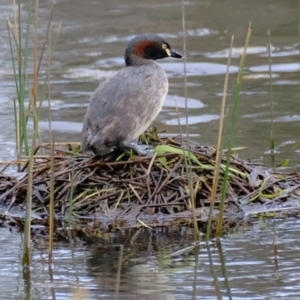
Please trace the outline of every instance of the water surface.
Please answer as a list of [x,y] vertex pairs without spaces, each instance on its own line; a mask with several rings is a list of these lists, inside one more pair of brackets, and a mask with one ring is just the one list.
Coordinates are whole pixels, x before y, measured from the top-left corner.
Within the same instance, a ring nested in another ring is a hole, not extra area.
[[[297,14],[297,1],[244,1],[233,0],[227,1],[189,1],[186,5],[186,31],[187,51],[186,55],[188,91],[188,108],[189,130],[194,139],[205,145],[216,145],[223,87],[230,42],[232,35],[235,37],[227,99],[229,108],[233,105],[236,77],[248,26],[251,20],[253,29],[248,51],[234,145],[247,147],[239,153],[244,159],[261,159],[265,163],[270,163],[269,150],[270,146],[271,112],[269,69],[269,61],[266,47],[268,40],[266,31],[270,31],[272,47],[272,62],[274,121],[274,130],[276,145],[276,163],[289,158],[291,169],[298,169],[299,160],[298,130],[300,117],[299,110],[299,48],[297,32],[298,25]],[[181,2],[141,1],[137,4],[133,1],[117,1],[101,3],[91,0],[85,1],[84,10],[79,0],[59,1],[55,8],[53,27],[54,33],[62,20],[62,28],[51,70],[51,103],[54,134],[57,141],[79,141],[82,122],[91,93],[101,81],[124,66],[123,55],[127,43],[134,35],[142,32],[151,31],[161,34],[176,50],[183,52],[183,38],[181,17],[182,11]],[[10,1],[3,1],[1,5],[2,17],[0,38],[4,45],[0,58],[1,93],[0,100],[2,106],[0,124],[4,129],[0,135],[3,145],[0,155],[3,159],[11,159],[14,154],[14,127],[12,99],[15,93],[5,19],[12,16]],[[170,90],[164,107],[155,124],[160,130],[164,130],[168,133],[179,133],[178,118],[175,106],[179,108],[181,125],[185,123],[184,83],[183,60],[167,59],[160,62],[167,71],[170,83]],[[50,7],[50,3],[41,3],[41,28],[45,29]],[[45,112],[41,124],[44,140],[48,139],[47,115]],[[46,61],[41,77],[47,72]]]
[[[129,247],[124,248],[122,258],[123,263],[120,280],[117,279],[117,271],[123,238],[114,238],[114,245],[104,242],[97,245],[71,247],[70,244],[56,244],[54,252],[54,262],[50,267],[47,261],[47,250],[34,249],[32,258],[31,277],[31,299],[75,299],[73,295],[81,293],[84,299],[115,299],[117,289],[119,299],[222,299],[270,299],[298,299],[300,294],[299,255],[298,239],[300,227],[299,220],[292,219],[287,221],[269,222],[268,229],[259,222],[246,231],[233,234],[223,238],[218,245],[214,240],[208,244],[202,242],[199,248],[195,248],[191,238],[183,232],[171,235],[159,233],[150,234],[146,232],[136,236]],[[24,296],[29,294],[20,266],[21,248],[21,241],[20,234],[10,233],[5,229],[0,229],[1,239],[0,277],[2,284],[0,288],[1,299],[25,299]],[[275,235],[278,239],[278,255],[275,263],[274,246]]]

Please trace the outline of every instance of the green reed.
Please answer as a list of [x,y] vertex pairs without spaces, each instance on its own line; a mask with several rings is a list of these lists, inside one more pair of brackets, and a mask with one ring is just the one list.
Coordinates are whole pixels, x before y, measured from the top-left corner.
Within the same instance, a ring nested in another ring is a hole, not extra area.
[[[229,52],[227,67],[224,84],[222,102],[221,107],[220,120],[217,146],[216,151],[216,155],[214,173],[213,179],[211,196],[209,214],[208,219],[208,223],[206,237],[208,239],[211,233],[212,215],[215,204],[216,195],[219,184],[219,180],[221,164],[222,149],[224,129],[224,124],[226,104],[226,100],[228,85],[229,74],[230,68],[232,51],[234,39],[234,36],[232,36]],[[220,206],[220,211],[224,211],[224,202],[223,200]],[[220,215],[221,217],[221,212]]]
[[[238,115],[238,111],[240,100],[240,95],[242,87],[243,75],[244,68],[246,59],[247,50],[249,43],[252,31],[251,22],[250,22],[247,33],[245,42],[244,49],[240,62],[239,69],[235,91],[234,98],[233,114],[231,122],[231,126],[229,134],[229,145],[228,149],[227,154],[226,166],[224,174],[223,185],[221,195],[221,207],[224,206],[226,199],[227,191],[229,183],[230,158],[232,154],[232,151],[236,128],[236,122]],[[224,209],[220,209],[220,212],[217,224],[216,236],[220,237],[222,233],[223,219]]]
[[[241,57],[235,90],[234,96],[233,111],[231,119],[231,123],[229,131],[229,140],[227,153],[226,158],[226,163],[225,167],[222,171],[223,179],[222,177],[221,202],[219,208],[219,213],[217,221],[216,236],[219,237],[222,235],[224,213],[227,191],[229,185],[230,175],[230,159],[233,152],[233,146],[236,129],[236,123],[238,115],[238,111],[240,100],[240,94],[242,87],[243,72],[245,64],[246,56],[247,49],[252,31],[250,22],[248,29],[243,53]],[[217,150],[216,167],[213,180],[214,182],[211,197],[210,211],[208,220],[208,224],[207,229],[206,236],[207,240],[211,235],[212,214],[214,206],[217,187],[219,183],[220,157],[218,156],[218,152],[221,151],[223,127],[222,121],[220,121],[218,144]],[[225,111],[224,97],[222,103],[221,116],[221,120]],[[225,78],[224,91],[226,90],[226,80]]]
[[[21,2],[18,0],[17,4],[13,0],[14,10],[14,22],[7,21],[7,25],[12,59],[16,90],[16,98],[14,98],[16,133],[16,143],[18,158],[21,161],[23,153],[24,153],[30,157],[28,165],[28,180],[26,202],[26,210],[24,236],[23,259],[23,266],[27,267],[30,263],[30,239],[31,217],[32,204],[31,200],[32,196],[32,182],[33,176],[32,172],[33,166],[33,160],[32,158],[35,147],[35,135],[33,134],[31,150],[29,146],[28,127],[27,129],[29,115],[33,112],[26,105],[26,99],[33,99],[29,82],[28,77],[29,42],[31,38],[31,28],[33,4],[31,0],[28,1],[27,8],[27,12],[25,25],[23,24]],[[35,88],[36,81],[33,81],[32,88]]]
[[[27,155],[29,154],[29,144],[27,127],[28,115],[25,101],[28,96],[28,83],[27,78],[28,58],[31,23],[32,19],[32,0],[28,0],[28,7],[26,21],[23,28],[23,23],[21,16],[21,5],[20,0],[16,4],[13,0],[14,10],[14,21],[7,20],[7,25],[10,48],[11,53],[14,76],[16,91],[16,96],[14,99],[15,116],[16,130],[16,148],[18,155],[18,159],[21,159],[23,152]],[[24,28],[25,34],[23,35],[22,33]]]
[[234,99],[233,113],[231,121],[231,125],[229,133],[229,145],[227,153],[226,165],[225,169],[222,189],[221,196],[221,207],[220,211],[218,220],[217,225],[216,236],[220,237],[222,234],[223,219],[224,211],[224,207],[226,199],[227,191],[229,183],[230,160],[233,150],[232,151],[233,146],[236,129],[236,123],[238,115],[238,111],[240,102],[240,95],[242,87],[243,75],[244,68],[246,59],[247,50],[249,43],[252,31],[251,22],[250,22],[247,33],[243,52],[241,58],[239,66],[239,71],[237,77],[237,81],[235,90]]
[[[42,104],[46,89],[45,84],[41,94],[39,91],[39,75],[49,35],[50,25],[52,20],[53,6],[50,15],[46,33],[41,49],[39,51],[40,37],[38,33],[39,27],[39,0],[30,0],[22,6],[21,0],[13,0],[14,14],[13,20],[8,20],[7,25],[14,77],[15,78],[16,96],[14,99],[14,103],[16,131],[16,145],[18,156],[18,160],[22,160],[23,155],[28,156],[28,164],[27,169],[28,177],[26,203],[26,210],[24,236],[23,259],[23,266],[28,266],[30,262],[31,221],[32,201],[33,173],[34,157],[37,144],[37,141],[41,142],[39,134],[39,122]],[[32,133],[29,132],[29,121],[32,121],[33,125]],[[33,57],[29,55],[33,52]],[[30,68],[33,72],[29,72]]]

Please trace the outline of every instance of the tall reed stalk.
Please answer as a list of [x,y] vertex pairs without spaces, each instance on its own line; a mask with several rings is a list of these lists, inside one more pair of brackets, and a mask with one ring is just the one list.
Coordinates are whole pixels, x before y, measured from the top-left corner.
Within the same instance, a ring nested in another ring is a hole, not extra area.
[[274,110],[273,91],[272,71],[272,59],[271,46],[271,42],[270,33],[268,29],[267,34],[268,38],[267,49],[268,53],[269,71],[270,91],[271,112],[271,119],[270,138],[270,144],[271,164],[273,168],[275,164],[275,145],[274,126]]
[[[298,40],[299,56],[299,65],[300,63],[300,0],[298,0]],[[300,66],[299,69],[300,71]]]
[[[190,200],[191,202],[191,207],[193,214],[193,218],[194,236],[196,241],[200,241],[200,234],[196,217],[195,213],[196,205],[195,200],[196,192],[194,192],[198,189],[194,187],[193,180],[191,172],[191,168],[192,164],[191,157],[190,145],[188,144],[188,152],[186,156],[184,152],[184,159],[188,180]],[[183,42],[183,48],[184,70],[184,91],[185,107],[186,129],[187,141],[189,142],[189,132],[188,111],[187,88],[187,82],[186,59],[186,53],[187,55],[186,46],[186,31],[185,8],[185,0],[182,0],[182,20]],[[180,130],[181,137],[183,137],[182,132],[181,125]],[[197,183],[196,186],[197,187]]]
[[223,219],[224,213],[224,209],[227,193],[229,183],[229,179],[230,173],[229,175],[230,162],[236,129],[236,121],[237,119],[240,100],[240,95],[242,87],[243,75],[244,68],[246,59],[247,50],[251,35],[252,32],[251,23],[250,21],[247,33],[244,48],[241,58],[239,67],[239,71],[237,76],[237,80],[234,97],[233,116],[232,114],[231,126],[229,134],[229,145],[227,153],[226,161],[226,165],[224,173],[223,184],[221,195],[221,204],[220,209],[219,216],[217,221],[216,236],[220,237],[222,234]]
[[[222,180],[221,201],[219,208],[219,213],[217,221],[216,236],[219,237],[222,235],[222,230],[225,204],[228,186],[229,182],[230,170],[230,158],[231,158],[237,119],[240,100],[240,94],[242,86],[243,73],[245,62],[247,49],[252,31],[250,22],[248,29],[243,53],[240,60],[239,71],[237,76],[237,80],[234,97],[233,113],[231,119],[231,124],[229,134],[229,144],[227,153],[225,169],[222,170],[223,176]],[[227,68],[227,72],[225,78],[221,111],[221,117],[220,121],[218,143],[216,153],[216,159],[213,182],[211,197],[210,208],[206,236],[207,240],[211,235],[211,227],[213,216],[212,214],[214,206],[216,196],[217,188],[219,181],[220,168],[222,143],[223,127],[223,121],[225,110],[225,105],[229,70],[228,70],[230,62],[231,53],[233,45],[233,39],[232,37],[230,48],[230,52],[228,60]]]
[[32,18],[32,0],[28,0],[28,8],[24,32],[26,34],[22,35],[24,24],[21,15],[22,9],[20,0],[17,1],[17,3],[13,0],[13,4],[14,16],[13,21],[7,20],[7,26],[12,60],[14,75],[16,90],[16,97],[14,98],[16,133],[16,147],[18,159],[21,160],[24,151],[27,156],[29,153],[29,145],[27,127],[27,117],[25,101],[28,96],[27,93],[28,89],[27,75],[29,43],[30,37],[30,26]]
[[[53,14],[54,4],[52,7],[50,16],[47,28],[48,44],[48,63],[47,78],[46,82],[45,87],[47,86],[48,96],[48,108],[49,114],[48,112],[49,132],[49,138],[51,146],[50,151],[51,174],[50,181],[50,194],[49,217],[49,250],[48,248],[49,254],[49,263],[52,263],[53,242],[54,230],[54,218],[55,220],[54,211],[54,161],[55,153],[54,144],[55,146],[54,136],[52,130],[51,120],[52,120],[50,97],[50,69],[52,65],[53,55],[54,52],[52,48],[52,43],[50,27]],[[61,29],[61,22],[58,28],[57,34],[54,40],[54,47],[57,43],[58,37],[60,33]]]
[[[20,161],[24,153],[28,158],[28,164],[27,168],[28,178],[27,186],[26,207],[23,255],[23,267],[30,265],[30,244],[31,238],[30,234],[31,224],[32,199],[33,173],[34,155],[37,141],[39,138],[39,123],[40,113],[43,95],[39,95],[39,77],[41,65],[45,50],[52,17],[53,7],[49,18],[47,30],[44,41],[39,51],[39,43],[40,37],[38,33],[39,27],[39,0],[29,0],[25,5],[21,5],[21,0],[13,0],[14,10],[14,17],[13,21],[7,20],[7,25],[16,89],[16,97],[14,100],[16,131],[16,143],[18,158]],[[33,127],[31,136],[28,130],[28,121],[32,119]],[[33,71],[31,76],[29,70],[31,66]],[[31,50],[33,48],[33,57],[30,57]],[[29,104],[25,101],[29,98]],[[23,16],[26,15],[24,23]],[[32,66],[28,63],[32,61]],[[33,25],[33,33],[31,28]]]
[[[226,99],[228,86],[229,72],[231,61],[232,50],[234,41],[234,37],[233,35],[230,44],[228,60],[227,65],[227,69],[225,77],[223,92],[222,103],[221,107],[220,120],[217,145],[216,152],[215,166],[213,180],[211,196],[207,230],[206,237],[208,239],[210,235],[211,224],[213,215],[212,215],[215,204],[216,195],[219,183],[219,178],[221,161],[222,151],[223,138],[224,128],[225,110],[226,106]],[[221,202],[220,211],[225,209]]]
[[[37,78],[35,74],[34,76],[32,87],[30,90],[27,71],[28,63],[29,43],[31,36],[30,30],[32,19],[32,1],[28,0],[26,21],[25,29],[23,28],[22,9],[20,0],[18,0],[17,4],[13,1],[15,14],[13,23],[9,20],[7,20],[8,30],[15,80],[17,98],[14,99],[15,114],[16,120],[16,142],[18,157],[20,161],[24,151],[27,156],[31,153],[28,165],[28,178],[26,202],[26,211],[24,237],[23,258],[23,266],[27,267],[30,263],[30,238],[31,216],[32,204],[31,206],[32,191],[32,187],[33,173],[32,175],[33,161],[32,157],[35,146],[37,125],[36,124],[36,120],[34,120],[34,130],[30,152],[29,145],[28,130],[27,125],[29,114],[33,111],[28,111],[26,107],[26,99],[29,98],[34,104],[34,99],[36,99],[36,94],[33,95],[30,91],[34,91],[37,90]],[[38,17],[36,14],[35,19],[35,27],[38,23]],[[35,30],[34,37],[35,41],[37,37],[37,30]],[[17,63],[15,60],[14,49],[16,49]],[[34,61],[36,60],[36,49],[34,55]],[[35,71],[36,63],[34,63],[34,75]],[[12,42],[14,39],[14,45]],[[23,31],[25,32],[23,36]]]
[[[33,73],[33,77],[31,101],[31,107],[33,115],[33,121],[34,127],[31,142],[31,150],[29,155],[28,176],[27,192],[26,203],[26,215],[24,236],[23,255],[23,265],[27,267],[30,263],[30,252],[31,230],[31,220],[32,200],[33,172],[34,152],[36,148],[36,139],[38,135],[37,105],[36,107],[38,92],[38,72],[37,68],[38,52],[37,46],[38,40],[38,28],[39,14],[38,16],[39,8],[39,0],[36,0],[35,4],[34,27],[34,44]],[[21,28],[21,19],[19,25]]]

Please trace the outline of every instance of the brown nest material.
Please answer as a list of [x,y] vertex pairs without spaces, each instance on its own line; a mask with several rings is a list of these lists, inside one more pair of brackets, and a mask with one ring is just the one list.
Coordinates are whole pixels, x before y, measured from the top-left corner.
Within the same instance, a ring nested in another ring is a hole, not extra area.
[[[32,214],[32,223],[47,225],[49,213],[49,206],[51,191],[51,178],[54,179],[55,218],[61,222],[86,230],[104,231],[114,228],[132,228],[166,226],[191,222],[194,215],[201,224],[207,223],[211,195],[216,152],[214,148],[200,146],[189,142],[190,152],[183,150],[187,143],[179,138],[152,139],[151,143],[158,151],[151,157],[141,157],[124,154],[109,159],[89,158],[70,150],[74,145],[62,148],[56,145],[54,155],[40,155],[44,151],[50,151],[50,144],[38,147],[33,163]],[[245,216],[252,213],[273,211],[292,200],[298,202],[300,191],[300,177],[298,173],[281,173],[263,166],[242,160],[235,156],[231,156],[224,219],[231,226],[239,220],[244,220]],[[23,168],[23,178],[18,179],[14,176],[0,175],[0,204],[2,216],[23,220],[25,215],[26,195],[28,183],[27,164]],[[224,181],[222,176],[226,162],[226,153],[223,153],[221,171],[213,215],[217,216]],[[191,186],[195,201],[195,210],[191,201]]]

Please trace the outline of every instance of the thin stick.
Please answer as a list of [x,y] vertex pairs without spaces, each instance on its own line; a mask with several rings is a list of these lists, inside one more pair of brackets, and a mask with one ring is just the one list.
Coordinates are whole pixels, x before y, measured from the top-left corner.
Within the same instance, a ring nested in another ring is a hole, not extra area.
[[227,63],[227,67],[224,84],[222,101],[220,119],[219,127],[218,138],[216,153],[215,165],[214,172],[212,189],[210,201],[211,203],[209,213],[209,219],[207,229],[207,238],[209,238],[212,219],[212,214],[214,207],[219,179],[221,156],[223,138],[224,120],[225,116],[226,100],[228,86],[229,72],[231,61],[232,51],[234,40],[234,36],[232,36],[230,46],[229,54]]
[[[51,120],[52,120],[51,107],[50,103],[51,101],[50,77],[51,57],[51,31],[49,31],[49,24],[47,30],[47,35],[45,40],[48,40],[48,48],[49,46],[48,59],[47,81],[48,83],[48,119],[49,125],[50,149],[50,192],[49,215],[49,264],[52,264],[53,247],[54,225],[54,186],[55,180],[54,176],[55,168],[54,170],[55,158],[55,154],[54,139],[52,131]],[[38,70],[39,72],[40,64],[39,62]],[[45,41],[44,45],[47,43]],[[52,9],[53,12],[53,6]]]
[[246,58],[247,50],[249,43],[252,31],[251,25],[252,23],[250,21],[245,42],[243,53],[240,62],[239,70],[237,78],[237,82],[236,86],[233,113],[231,128],[230,133],[229,146],[227,154],[227,158],[225,170],[224,175],[223,185],[221,197],[221,206],[218,220],[217,225],[216,236],[221,236],[222,232],[223,219],[224,213],[224,208],[225,202],[229,181],[230,173],[229,171],[234,137],[236,122],[238,114],[238,110],[240,99],[240,94],[242,86],[243,72]]
[[[196,208],[195,201],[195,196],[192,179],[191,172],[191,168],[188,168],[188,165],[191,166],[191,155],[189,137],[188,111],[187,94],[187,77],[186,58],[187,54],[186,45],[186,29],[185,22],[186,24],[185,17],[185,0],[182,0],[182,20],[183,42],[183,48],[184,70],[184,88],[185,108],[186,130],[187,139],[188,151],[188,160],[186,159],[186,155],[184,155],[187,174],[188,175],[189,191],[191,202],[193,207],[192,211],[194,212],[195,206]],[[200,235],[196,218],[195,214],[193,212],[193,218],[194,232],[195,240],[198,241],[200,240]],[[182,133],[181,136],[182,138]]]
[[271,43],[270,32],[269,30],[267,31],[268,39],[267,47],[268,51],[269,69],[270,93],[271,109],[271,120],[270,139],[270,146],[271,160],[271,164],[274,168],[275,162],[275,150],[274,152],[275,147],[275,143],[274,124],[274,110],[273,91],[272,72],[272,60]]

